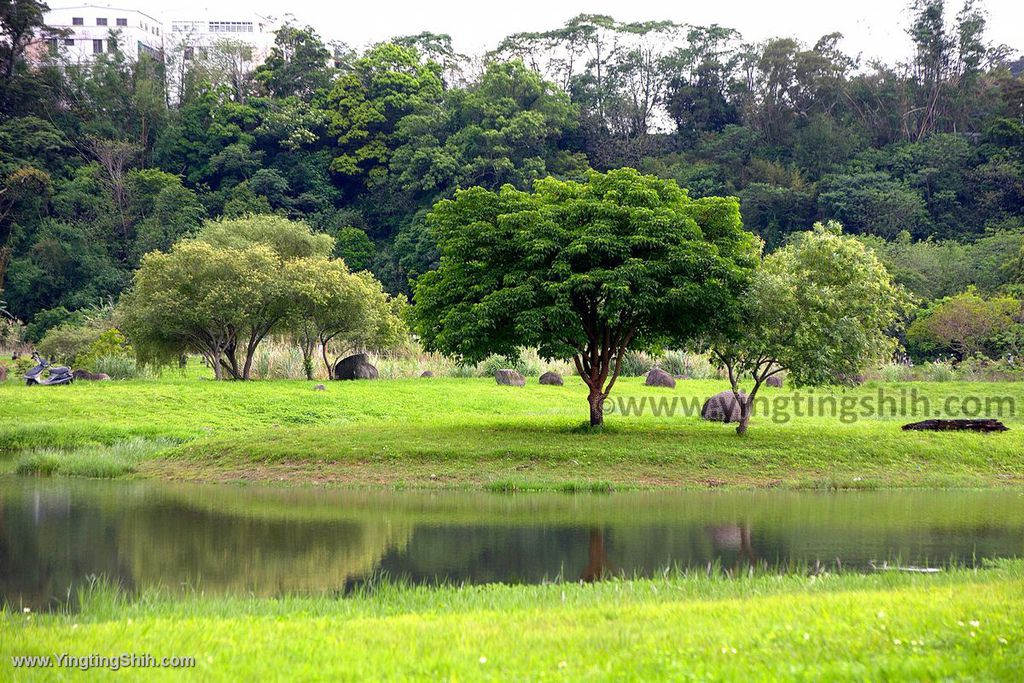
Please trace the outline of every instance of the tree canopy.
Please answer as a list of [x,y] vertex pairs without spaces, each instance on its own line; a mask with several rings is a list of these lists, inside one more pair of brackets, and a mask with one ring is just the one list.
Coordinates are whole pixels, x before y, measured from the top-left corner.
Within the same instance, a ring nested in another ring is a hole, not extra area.
[[440,267],[421,276],[415,291],[415,319],[426,346],[470,360],[479,360],[493,353],[514,355],[520,347],[535,346],[545,358],[571,359],[589,388],[590,424],[603,424],[603,405],[616,380],[626,351],[683,343],[709,330],[739,304],[737,298],[757,259],[756,238],[742,229],[737,201],[723,198],[690,199],[675,183],[625,169],[603,173],[590,172],[585,183],[548,178],[537,181],[532,193],[507,185],[495,192],[478,187],[456,193],[455,199],[440,202],[429,217],[441,251]]
[[[709,339],[708,347],[726,370],[735,398],[742,408],[737,433],[745,433],[757,393],[767,379],[782,372],[797,386],[848,382],[872,362],[886,360],[896,348],[892,333],[901,321],[909,299],[894,282],[879,259],[859,241],[843,235],[839,224],[832,222],[795,236],[790,244],[766,257],[751,282],[731,323]],[[748,394],[740,393],[743,381],[753,381]]]

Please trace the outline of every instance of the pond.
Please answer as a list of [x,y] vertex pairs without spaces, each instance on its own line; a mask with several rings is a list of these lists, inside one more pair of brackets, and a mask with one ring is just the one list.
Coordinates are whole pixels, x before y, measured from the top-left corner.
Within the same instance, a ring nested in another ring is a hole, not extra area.
[[342,593],[373,577],[382,576],[419,583],[534,583],[550,580],[590,580],[604,575],[649,576],[673,567],[743,569],[752,563],[778,569],[822,565],[861,572],[894,562],[918,566],[979,563],[983,559],[1024,555],[1024,494],[1014,491],[904,491],[858,492],[731,491],[635,492],[604,494],[500,494],[452,491],[381,491],[263,487],[0,477],[0,599],[14,606],[54,607],[92,576],[105,576],[130,590],[153,586],[261,595]]

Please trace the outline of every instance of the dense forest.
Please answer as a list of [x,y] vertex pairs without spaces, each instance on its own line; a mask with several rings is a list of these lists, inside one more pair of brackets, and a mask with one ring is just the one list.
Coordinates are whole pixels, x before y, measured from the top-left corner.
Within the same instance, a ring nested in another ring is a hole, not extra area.
[[118,297],[146,252],[164,250],[211,218],[270,213],[301,220],[336,239],[336,252],[353,270],[370,269],[392,293],[408,293],[418,276],[436,266],[436,245],[424,218],[435,202],[469,186],[529,188],[540,177],[582,179],[588,171],[630,167],[676,181],[693,196],[738,196],[744,223],[772,250],[817,221],[834,219],[867,242],[923,304],[966,291],[980,300],[1015,293],[1024,269],[1024,64],[1010,48],[987,43],[984,10],[971,0],[954,12],[941,0],[913,0],[907,35],[914,55],[906,63],[888,64],[842,52],[838,32],[808,44],[786,36],[752,44],[726,26],[692,26],[663,21],[621,23],[608,16],[582,15],[553,30],[509,36],[483,57],[458,54],[445,34],[405,36],[358,51],[327,44],[312,28],[287,24],[276,33],[276,45],[264,63],[254,64],[250,47],[226,40],[187,59],[170,49],[164,61],[129,61],[116,51],[84,64],[70,63],[54,50],[43,62],[29,58],[54,32],[42,23],[46,6],[34,0],[2,0],[0,14],[0,298],[36,339],[75,312]]

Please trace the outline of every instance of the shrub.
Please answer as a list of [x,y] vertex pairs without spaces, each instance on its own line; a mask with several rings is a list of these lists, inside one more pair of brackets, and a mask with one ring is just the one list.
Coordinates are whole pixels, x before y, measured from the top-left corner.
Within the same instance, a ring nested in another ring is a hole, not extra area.
[[92,326],[78,325],[69,323],[65,323],[53,328],[48,331],[38,345],[39,352],[53,362],[59,362],[69,364],[74,364],[79,356],[85,356],[103,333],[103,330]]

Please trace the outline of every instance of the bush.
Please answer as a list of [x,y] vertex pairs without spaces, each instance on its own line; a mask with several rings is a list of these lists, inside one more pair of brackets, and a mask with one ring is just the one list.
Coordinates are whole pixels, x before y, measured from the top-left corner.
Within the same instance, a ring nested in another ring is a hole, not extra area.
[[49,330],[38,344],[38,351],[52,362],[58,362],[73,365],[79,356],[85,356],[103,333],[103,330],[94,327],[64,323]]
[[[131,361],[131,376],[135,376],[135,353],[126,338],[119,330],[112,328],[101,333],[97,339],[91,344],[86,352],[77,356],[73,361],[79,366],[97,373],[106,372],[97,368],[101,358],[107,364],[121,372],[127,372],[128,362]],[[114,379],[114,374],[107,373]]]

